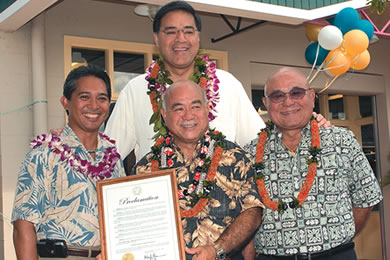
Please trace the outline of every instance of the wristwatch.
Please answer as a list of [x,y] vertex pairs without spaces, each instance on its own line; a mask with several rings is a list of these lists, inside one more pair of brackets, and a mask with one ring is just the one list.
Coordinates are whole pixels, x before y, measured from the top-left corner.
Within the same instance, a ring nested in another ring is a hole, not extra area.
[[225,260],[227,255],[226,254],[221,246],[217,244],[214,244],[213,247],[215,248],[216,252],[216,260]]

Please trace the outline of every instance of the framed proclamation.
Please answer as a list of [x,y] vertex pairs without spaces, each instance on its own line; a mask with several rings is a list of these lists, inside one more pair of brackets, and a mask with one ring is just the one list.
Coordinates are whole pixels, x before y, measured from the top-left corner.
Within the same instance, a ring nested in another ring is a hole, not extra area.
[[151,173],[106,180],[97,182],[98,205],[101,243],[101,251],[104,260],[180,260],[185,259],[184,245],[177,191],[176,174],[174,169],[169,169]]

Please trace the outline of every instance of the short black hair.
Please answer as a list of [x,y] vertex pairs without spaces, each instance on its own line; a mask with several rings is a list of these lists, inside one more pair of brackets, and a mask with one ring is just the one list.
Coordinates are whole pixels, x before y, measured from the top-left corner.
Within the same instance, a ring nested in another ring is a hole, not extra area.
[[159,33],[162,19],[167,13],[174,11],[181,10],[191,14],[193,16],[197,30],[200,32],[201,30],[201,20],[199,16],[196,12],[191,5],[184,1],[173,1],[161,7],[156,14],[153,23],[153,32],[155,33]]
[[74,69],[69,73],[65,81],[63,89],[63,96],[65,96],[69,101],[71,98],[72,94],[75,90],[77,86],[77,83],[80,78],[89,76],[93,76],[100,79],[104,81],[106,87],[108,98],[110,101],[111,99],[111,84],[110,79],[106,72],[100,68],[94,65],[91,64],[87,66],[81,66]]

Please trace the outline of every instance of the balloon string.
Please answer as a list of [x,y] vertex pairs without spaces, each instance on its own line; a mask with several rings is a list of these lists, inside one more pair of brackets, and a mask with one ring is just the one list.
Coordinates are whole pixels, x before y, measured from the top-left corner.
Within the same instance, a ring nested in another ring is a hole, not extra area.
[[316,65],[317,59],[318,58],[320,45],[318,43],[317,47],[316,56],[312,67],[309,75],[307,78],[308,79],[310,78],[313,72]]
[[[326,66],[330,64],[337,56],[339,54],[336,54],[329,62],[325,64]],[[324,70],[326,70],[325,68]]]
[[341,64],[341,65],[334,66],[325,68],[323,69],[324,71],[327,70],[335,68],[343,67],[345,64]]
[[33,103],[19,107],[5,112],[0,112],[0,116],[6,115],[6,114],[18,111],[29,107],[39,103],[48,103],[48,101],[42,100],[37,100],[39,101],[34,101]]
[[309,83],[310,85],[312,81],[316,78],[319,73],[319,72],[323,70],[322,68],[324,64],[323,62],[319,67],[316,72],[313,76],[309,81]]
[[[354,65],[350,67],[352,67],[357,64],[359,58],[361,54],[359,54],[355,56],[351,59],[351,65]],[[353,68],[352,68],[353,70],[355,69]]]
[[345,64],[338,65],[330,67],[327,66],[340,54],[336,54],[327,64],[324,64],[328,67],[323,69],[324,71],[327,70],[335,68],[343,67]]
[[350,80],[353,76],[355,72],[355,69],[352,67],[357,64],[358,60],[358,58],[359,58],[361,54],[356,55],[353,59],[352,57],[351,64],[350,68],[352,69],[351,73],[352,74],[348,76],[344,79],[346,80]]
[[336,75],[329,84],[329,81],[326,82],[325,86],[322,90],[317,93],[320,94],[330,87],[338,77],[340,75]]

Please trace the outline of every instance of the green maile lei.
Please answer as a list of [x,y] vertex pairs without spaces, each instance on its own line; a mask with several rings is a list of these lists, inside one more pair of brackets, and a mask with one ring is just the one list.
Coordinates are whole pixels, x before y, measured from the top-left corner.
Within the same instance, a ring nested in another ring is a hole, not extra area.
[[[161,55],[159,58],[150,65],[146,71],[147,75],[145,79],[148,81],[148,89],[147,93],[150,97],[150,101],[152,105],[153,113],[149,121],[149,125],[153,125],[153,129],[155,133],[152,139],[156,140],[161,136],[165,136],[168,132],[161,115],[162,101],[162,95],[166,90],[168,85],[174,84],[170,77],[172,73],[165,69]],[[194,60],[194,71],[188,79],[200,85],[205,91],[208,101],[209,114],[208,116],[210,121],[214,120],[216,116],[216,112],[215,108],[217,103],[219,100],[219,87],[218,85],[219,81],[216,75],[216,68],[214,63],[209,61],[208,56],[201,56],[200,54],[202,50],[199,50]]]

